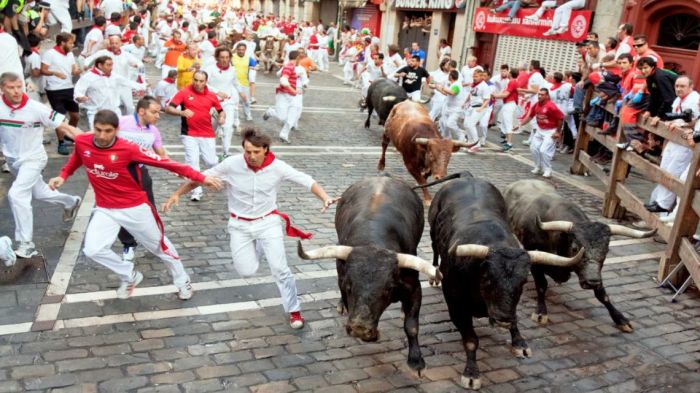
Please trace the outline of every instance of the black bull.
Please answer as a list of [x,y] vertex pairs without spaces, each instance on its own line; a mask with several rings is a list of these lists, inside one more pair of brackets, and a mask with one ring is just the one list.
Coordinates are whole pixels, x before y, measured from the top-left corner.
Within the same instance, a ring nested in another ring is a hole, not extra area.
[[393,107],[400,102],[405,101],[408,97],[404,89],[396,83],[387,79],[382,78],[374,81],[369,85],[366,102],[368,112],[368,116],[365,122],[365,128],[370,128],[370,120],[373,110],[377,111],[379,118],[379,124],[383,126]]
[[585,248],[584,256],[578,264],[568,268],[545,266],[532,266],[531,270],[537,291],[537,310],[531,317],[536,322],[546,324],[548,319],[545,297],[548,285],[545,275],[551,276],[558,283],[569,281],[572,271],[576,274],[583,289],[592,289],[596,298],[605,306],[617,327],[624,332],[630,332],[634,330],[628,319],[612,305],[603,286],[601,270],[607,255],[611,235],[619,235],[637,238],[652,236],[656,230],[640,231],[618,225],[607,224],[591,221],[576,203],[559,195],[554,187],[548,183],[537,180],[521,180],[510,185],[503,194],[507,204],[511,227],[526,249],[553,252],[564,256],[576,254],[581,248]]
[[339,287],[342,296],[337,310],[342,314],[345,310],[349,313],[346,329],[349,334],[365,341],[376,341],[379,335],[377,326],[382,313],[391,303],[400,301],[404,315],[404,329],[409,342],[408,366],[418,373],[425,368],[418,341],[418,325],[422,294],[418,270],[435,279],[436,270],[429,262],[415,256],[424,226],[424,212],[421,200],[406,183],[387,177],[367,179],[354,184],[343,193],[337,207],[335,223],[340,246],[328,246],[305,252],[299,242],[299,256],[304,259],[336,258]]
[[[466,171],[441,188],[435,196],[429,210],[430,230],[435,266],[439,257],[443,291],[451,319],[460,332],[466,355],[466,363],[461,382],[465,388],[479,389],[481,385],[480,375],[476,360],[476,352],[479,343],[472,321],[472,317],[488,317],[490,323],[510,330],[513,354],[518,357],[530,357],[531,351],[518,330],[516,308],[531,264],[543,264],[565,266],[576,263],[582,254],[572,258],[563,258],[552,254],[522,249],[509,227],[505,202],[499,191],[491,183],[471,177]],[[432,184],[455,178],[451,176]]]

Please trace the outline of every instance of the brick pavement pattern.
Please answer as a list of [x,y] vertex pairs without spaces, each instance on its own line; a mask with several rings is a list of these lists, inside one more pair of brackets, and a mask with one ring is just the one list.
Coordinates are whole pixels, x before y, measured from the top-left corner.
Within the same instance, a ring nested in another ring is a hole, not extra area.
[[[122,301],[110,297],[64,301],[57,318],[69,326],[70,321],[82,321],[81,327],[0,336],[0,392],[38,391],[55,392],[440,392],[463,391],[458,382],[466,360],[459,334],[450,321],[440,288],[424,288],[420,322],[420,343],[427,367],[421,379],[412,377],[405,364],[407,347],[398,305],[394,304],[382,315],[379,340],[375,343],[364,343],[345,334],[345,318],[336,314],[337,290],[334,261],[302,261],[296,256],[294,239],[285,240],[291,267],[297,278],[307,327],[299,331],[291,330],[276,298],[278,293],[264,262],[255,280],[241,281],[231,266],[224,194],[206,193],[201,203],[182,199],[180,207],[163,218],[168,235],[176,246],[194,284],[224,282],[231,284],[198,291],[190,302],[181,302],[171,293],[137,296]],[[510,353],[508,332],[489,327],[484,319],[475,323],[480,342],[478,360],[485,392],[697,392],[700,385],[700,317],[699,296],[691,291],[672,304],[666,291],[657,289],[654,280],[658,259],[643,259],[606,265],[603,276],[610,299],[631,321],[636,330],[628,335],[617,330],[591,292],[580,288],[576,280],[550,287],[547,298],[551,323],[540,327],[528,318],[536,306],[533,282],[527,284],[518,309],[522,333],[534,353],[532,359],[515,359]],[[327,74],[314,74],[298,131],[291,133],[292,145],[273,146],[278,156],[321,182],[331,195],[337,195],[354,182],[377,174],[381,129],[374,125],[369,131],[362,128],[365,116],[355,109],[359,91],[342,87],[339,79]],[[320,204],[312,195],[293,185],[285,185],[280,195],[280,210],[289,213],[296,224],[315,235],[306,247],[337,243],[332,211],[319,214]],[[528,164],[507,157],[514,155],[530,158],[524,148],[509,154],[454,155],[449,172],[468,170],[502,188],[519,179],[530,177]],[[81,255],[71,277],[67,297],[115,289],[117,278]],[[0,324],[33,321],[33,307],[18,311],[29,296],[41,298],[45,285],[0,287]],[[169,285],[170,279],[161,263],[139,249],[136,265],[144,274],[143,288]],[[265,106],[273,102],[273,78],[259,74],[258,105],[254,106],[254,124],[276,136],[279,124],[259,119]],[[564,195],[579,202],[590,216],[600,219],[601,199],[555,178],[553,182]],[[178,120],[164,115],[159,126],[172,157],[183,162]],[[157,202],[162,202],[183,181],[163,171],[152,170]],[[647,241],[611,247],[609,258],[663,251],[663,245]],[[38,236],[54,237],[56,262],[69,226],[38,225]],[[396,153],[387,158],[387,173],[413,183]],[[243,304],[262,299],[270,299],[244,311],[215,310],[220,305]],[[432,260],[427,224],[418,255]],[[0,206],[3,232],[13,228],[5,201]],[[169,318],[155,318],[169,311],[214,310]],[[111,323],[104,317],[129,315],[142,315],[133,322]],[[564,175],[569,157],[557,157],[555,169]],[[53,158],[47,171],[54,174],[65,159]],[[75,181],[75,193],[84,192],[84,182]]]

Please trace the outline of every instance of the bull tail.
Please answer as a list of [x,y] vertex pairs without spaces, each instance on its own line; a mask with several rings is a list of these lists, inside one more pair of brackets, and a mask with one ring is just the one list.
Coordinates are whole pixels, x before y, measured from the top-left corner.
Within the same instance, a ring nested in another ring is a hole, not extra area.
[[391,102],[396,101],[397,97],[395,96],[384,96],[386,97],[382,97],[382,101],[387,102]]
[[412,186],[412,190],[414,190],[426,188],[451,180],[463,177],[473,177],[470,172],[466,171],[458,173],[449,175],[439,180],[434,181],[426,184],[413,187]]

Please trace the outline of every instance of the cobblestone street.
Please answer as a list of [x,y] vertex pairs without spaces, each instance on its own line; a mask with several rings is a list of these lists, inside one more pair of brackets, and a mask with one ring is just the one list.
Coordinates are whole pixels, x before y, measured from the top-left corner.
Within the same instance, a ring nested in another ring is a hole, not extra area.
[[[177,249],[193,282],[195,296],[187,302],[179,301],[165,265],[139,247],[136,265],[145,278],[129,300],[116,299],[117,277],[79,252],[94,199],[81,169],[63,191],[85,197],[75,223],[63,223],[60,208],[35,202],[36,243],[47,258],[47,272],[30,272],[17,284],[0,286],[0,392],[40,391],[61,392],[371,392],[461,392],[460,377],[466,361],[460,335],[450,320],[441,289],[430,287],[424,275],[419,341],[427,366],[421,378],[413,377],[406,366],[407,344],[398,304],[394,304],[381,316],[379,341],[369,344],[345,334],[346,317],[337,315],[338,290],[335,261],[303,261],[296,256],[296,238],[285,239],[289,262],[297,280],[307,326],[298,331],[290,328],[267,264],[263,262],[256,277],[243,279],[232,269],[224,194],[207,192],[199,203],[183,197],[179,207],[163,217],[166,233]],[[635,332],[621,333],[591,291],[581,289],[576,279],[558,286],[551,281],[548,294],[549,324],[542,327],[529,319],[537,301],[531,277],[518,306],[520,329],[534,354],[530,359],[516,359],[510,352],[510,335],[481,319],[474,323],[480,340],[478,359],[484,392],[700,392],[700,296],[692,290],[671,304],[669,291],[657,288],[656,270],[665,246],[650,239],[613,238],[602,276],[612,303],[631,320]],[[377,174],[382,129],[373,117],[369,131],[362,126],[367,115],[358,111],[359,90],[342,85],[341,71],[336,65],[329,74],[313,74],[304,98],[304,109],[298,130],[291,132],[291,143],[272,146],[276,156],[314,177],[332,196],[341,194],[351,184]],[[449,174],[467,170],[503,189],[514,181],[533,177],[529,151],[517,135],[515,150],[504,154],[494,146],[478,154],[456,153],[450,162]],[[320,214],[321,204],[312,194],[291,183],[280,191],[280,210],[289,214],[294,223],[315,236],[304,244],[309,248],[337,243],[334,221],[335,208]],[[593,219],[613,223],[600,217],[602,188],[593,178],[571,176],[568,169],[572,155],[556,155],[552,182],[563,195],[577,202]],[[263,110],[274,101],[275,76],[259,73],[254,122],[245,122],[277,136],[280,124],[261,120]],[[173,159],[184,162],[178,118],[162,115],[159,125],[168,152]],[[163,170],[152,169],[156,202],[161,204],[184,181]],[[14,227],[6,196],[12,178],[6,174],[0,175],[0,235],[12,235]],[[414,184],[397,153],[390,147],[385,172]],[[43,178],[55,176],[67,159],[55,154],[55,143],[47,146],[50,159]],[[427,220],[418,255],[433,261]],[[638,181],[631,188],[640,195],[648,195],[651,185]],[[499,138],[493,130],[488,138],[495,143]],[[234,136],[234,144],[240,152],[240,137]]]

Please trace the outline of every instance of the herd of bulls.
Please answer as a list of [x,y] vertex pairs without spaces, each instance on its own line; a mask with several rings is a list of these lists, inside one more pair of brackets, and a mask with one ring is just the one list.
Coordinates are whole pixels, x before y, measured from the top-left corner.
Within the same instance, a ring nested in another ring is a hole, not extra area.
[[[341,296],[337,312],[348,315],[346,326],[347,333],[364,341],[375,341],[379,338],[378,325],[381,315],[391,303],[400,302],[408,344],[408,367],[419,375],[425,367],[418,341],[419,317],[422,295],[418,272],[426,274],[432,284],[441,285],[451,320],[460,332],[467,362],[460,381],[465,388],[480,389],[481,383],[476,357],[479,341],[473,326],[473,318],[488,318],[490,325],[510,330],[513,355],[520,358],[529,357],[533,354],[519,330],[516,311],[529,271],[534,278],[537,294],[537,307],[531,318],[542,325],[549,322],[545,300],[548,276],[558,283],[566,282],[575,272],[583,289],[592,289],[596,297],[607,309],[616,326],[623,332],[631,332],[633,328],[628,319],[611,304],[603,286],[601,272],[612,234],[640,238],[652,236],[656,231],[638,231],[622,226],[592,222],[576,203],[558,194],[551,184],[537,180],[522,180],[509,185],[503,194],[491,183],[474,177],[468,172],[446,176],[450,154],[463,146],[460,142],[442,139],[421,105],[407,101],[395,103],[401,92],[391,90],[395,84],[381,82],[382,94],[376,91],[376,81],[370,88],[367,102],[369,110],[378,109],[381,123],[386,122],[379,170],[384,168],[384,153],[390,140],[402,155],[407,168],[424,192],[424,201],[431,201],[425,188],[445,182],[433,199],[428,212],[433,258],[432,264],[415,255],[424,227],[424,204],[411,186],[402,181],[388,177],[370,178],[353,184],[342,195],[337,207],[335,223],[339,244],[305,251],[299,241],[298,254],[303,259],[335,259]],[[426,178],[432,174],[436,181],[426,185]]]

